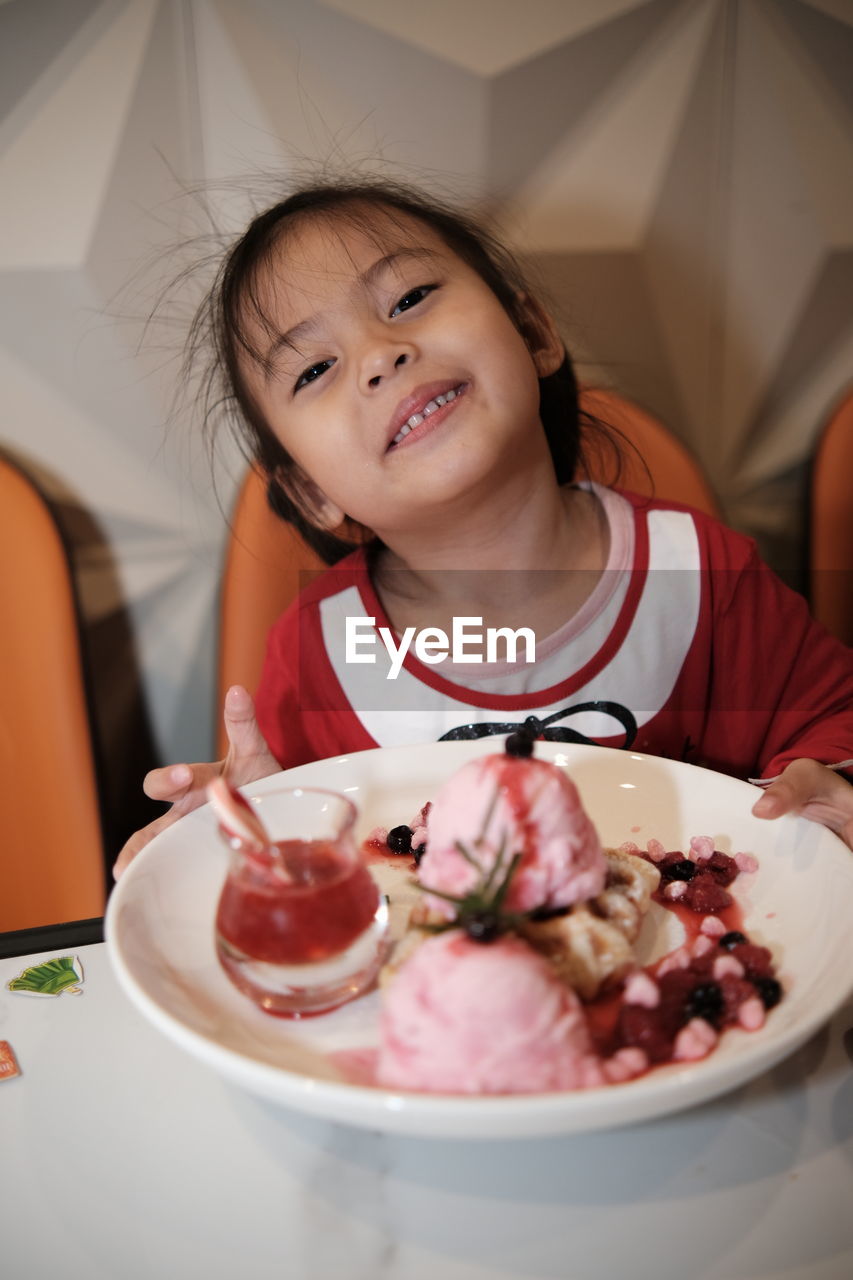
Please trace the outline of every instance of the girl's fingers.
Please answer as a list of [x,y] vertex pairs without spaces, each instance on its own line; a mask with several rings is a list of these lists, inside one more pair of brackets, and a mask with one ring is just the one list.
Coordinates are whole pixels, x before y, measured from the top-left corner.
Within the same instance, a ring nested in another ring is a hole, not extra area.
[[797,813],[826,826],[840,836],[849,846],[853,847],[853,786],[842,776],[816,761],[803,759],[792,762],[784,771],[780,778],[766,789],[753,806],[752,812],[756,816],[768,819],[776,818],[788,813]]
[[755,816],[766,818],[775,818],[791,811],[799,805],[798,795],[796,791],[781,780],[772,784],[763,793],[753,807],[752,811]]
[[800,809],[811,801],[822,801],[840,785],[842,789],[850,785],[815,760],[802,759],[793,762],[785,768],[779,779],[766,788],[754,806],[752,811],[756,816],[770,818]]
[[144,791],[151,799],[172,805],[170,810],[131,836],[122,849],[114,865],[113,874],[117,879],[136,855],[157,835],[183,816],[205,802],[207,784],[216,776],[225,773],[233,785],[239,786],[279,772],[280,766],[270,752],[256,721],[253,700],[243,686],[235,686],[225,695],[224,720],[230,747],[226,759],[215,763],[178,764],[152,770],[144,779]]
[[280,766],[272,755],[256,721],[253,701],[247,690],[241,686],[233,686],[226,694],[224,705],[224,723],[230,746],[223,769],[231,783],[239,786],[279,771]]
[[132,859],[158,834],[187,813],[205,803],[207,782],[222,772],[223,762],[190,765],[184,764],[164,767],[150,772],[144,780],[144,789],[148,797],[172,805],[168,811],[132,835],[123,846],[113,867],[113,875],[117,879]]
[[193,767],[186,764],[177,764],[152,770],[143,779],[143,790],[149,798],[163,802],[173,802],[181,798],[193,784]]
[[132,835],[127,841],[121,850],[113,867],[113,876],[117,880],[129,864],[137,855],[155,836],[175,822],[182,815],[174,805],[169,811]]

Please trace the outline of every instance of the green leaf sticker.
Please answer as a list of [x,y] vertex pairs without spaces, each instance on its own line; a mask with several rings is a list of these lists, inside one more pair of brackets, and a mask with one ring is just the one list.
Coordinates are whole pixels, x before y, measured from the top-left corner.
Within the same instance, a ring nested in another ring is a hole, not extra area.
[[80,985],[83,981],[83,968],[78,958],[73,956],[58,957],[26,969],[18,976],[6,984],[10,991],[40,996],[57,996],[63,993],[78,995],[82,993]]

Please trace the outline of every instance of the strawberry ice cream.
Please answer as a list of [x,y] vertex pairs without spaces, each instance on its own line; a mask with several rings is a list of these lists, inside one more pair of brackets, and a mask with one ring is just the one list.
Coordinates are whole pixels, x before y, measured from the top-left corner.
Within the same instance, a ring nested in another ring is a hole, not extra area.
[[508,935],[486,945],[472,940],[455,928],[428,938],[407,961],[383,994],[378,1080],[385,1087],[441,1093],[488,1094],[521,1093],[575,1089],[601,1084],[605,1078],[601,1062],[594,1054],[581,1004],[573,992],[556,978],[548,963],[516,936]]
[[[566,907],[596,897],[604,888],[608,866],[597,833],[583,808],[576,787],[562,769],[546,761],[506,754],[479,757],[463,767],[438,790],[427,818],[427,847],[418,871],[421,887],[459,898],[473,890],[501,856],[503,865],[495,874],[495,885],[500,883],[514,854],[520,856],[503,907],[511,911]],[[452,904],[430,895],[429,905],[448,919],[454,915]]]

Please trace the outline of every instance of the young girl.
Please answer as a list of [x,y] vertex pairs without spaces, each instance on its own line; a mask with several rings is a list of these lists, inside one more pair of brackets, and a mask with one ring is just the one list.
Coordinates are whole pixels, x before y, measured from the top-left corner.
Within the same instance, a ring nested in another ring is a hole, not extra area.
[[[172,804],[166,814],[129,840],[116,863],[116,875],[153,834],[202,802],[207,780],[221,771],[237,786],[296,764],[377,746],[504,733],[525,720],[538,734],[561,741],[592,741],[698,763],[766,784],[752,812],[768,818],[793,810],[827,824],[853,846],[853,655],[810,619],[804,603],[759,562],[750,540],[687,508],[584,483],[577,389],[570,361],[550,316],[528,291],[510,255],[466,218],[408,189],[369,183],[305,189],[258,216],[231,250],[193,331],[192,356],[211,338],[215,355],[214,396],[223,391],[270,482],[270,501],[334,567],[314,581],[273,628],[255,704],[243,688],[229,690],[223,710],[231,748],[223,762],[156,769],[144,780],[148,796]],[[536,662],[524,661],[527,632],[534,636]],[[508,632],[518,632],[519,653],[505,646]],[[455,626],[464,641],[447,654]],[[491,631],[496,637],[491,649],[476,646]]]

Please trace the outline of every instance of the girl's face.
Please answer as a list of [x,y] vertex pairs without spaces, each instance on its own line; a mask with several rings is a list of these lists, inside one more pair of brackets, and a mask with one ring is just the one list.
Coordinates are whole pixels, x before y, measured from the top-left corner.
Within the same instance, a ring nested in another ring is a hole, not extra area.
[[301,470],[296,496],[316,523],[331,529],[347,514],[385,539],[471,505],[480,490],[493,493],[517,474],[525,459],[548,451],[539,419],[539,377],[554,372],[564,358],[563,346],[549,318],[533,303],[524,303],[534,336],[529,347],[487,284],[424,223],[376,209],[370,232],[342,218],[336,226],[319,218],[288,235],[256,286],[267,323],[251,335],[266,360],[243,368],[248,390],[268,425]]

